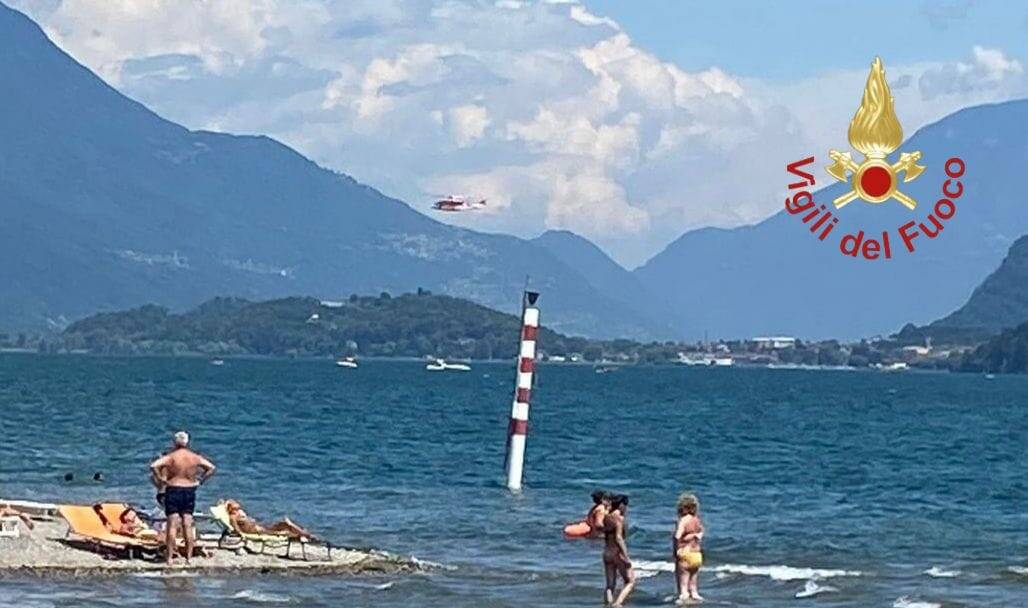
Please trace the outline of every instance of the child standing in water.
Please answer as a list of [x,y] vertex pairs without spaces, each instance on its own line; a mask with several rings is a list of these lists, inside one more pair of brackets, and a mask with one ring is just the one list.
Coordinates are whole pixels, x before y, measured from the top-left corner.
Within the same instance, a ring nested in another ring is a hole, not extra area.
[[676,568],[679,597],[677,603],[685,603],[689,601],[704,601],[698,592],[698,573],[702,563],[701,543],[704,532],[703,525],[698,515],[699,503],[695,495],[689,494],[684,494],[678,499],[677,506],[678,520],[673,537],[676,559]]

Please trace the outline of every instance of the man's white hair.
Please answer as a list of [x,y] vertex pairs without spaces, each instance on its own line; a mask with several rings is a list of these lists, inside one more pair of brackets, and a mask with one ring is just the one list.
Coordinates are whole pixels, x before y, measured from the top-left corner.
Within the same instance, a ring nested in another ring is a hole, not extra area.
[[188,446],[190,439],[189,434],[184,431],[179,431],[174,434],[174,443],[176,447],[184,447]]

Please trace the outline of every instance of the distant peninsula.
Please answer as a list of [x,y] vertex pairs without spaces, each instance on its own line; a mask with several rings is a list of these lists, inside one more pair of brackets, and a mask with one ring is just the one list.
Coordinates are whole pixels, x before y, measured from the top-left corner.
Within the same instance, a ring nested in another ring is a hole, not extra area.
[[[400,295],[352,296],[343,301],[324,301],[309,297],[294,297],[258,302],[237,298],[216,298],[178,315],[158,305],[148,305],[121,312],[101,313],[73,323],[61,334],[64,349],[103,354],[203,354],[207,355],[326,356],[416,357],[433,356],[482,359],[513,358],[518,347],[519,319],[469,301],[423,291]],[[568,347],[583,346],[587,340],[570,338],[543,328],[541,339],[551,345],[570,343]]]

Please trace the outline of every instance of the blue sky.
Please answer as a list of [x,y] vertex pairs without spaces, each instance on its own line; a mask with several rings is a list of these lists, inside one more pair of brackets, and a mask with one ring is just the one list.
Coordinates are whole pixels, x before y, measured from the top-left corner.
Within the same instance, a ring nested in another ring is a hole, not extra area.
[[690,71],[717,65],[731,73],[751,77],[790,80],[814,76],[824,71],[861,68],[877,53],[893,63],[960,60],[974,44],[1000,48],[1022,58],[1028,50],[1028,3],[992,0],[888,1],[879,0],[778,2],[766,0],[716,1],[675,0],[584,0],[592,12],[613,18],[644,48]]
[[427,213],[434,197],[451,193],[490,199],[486,211],[435,217],[477,230],[533,237],[548,229],[569,229],[594,241],[625,266],[637,266],[686,231],[708,226],[730,227],[760,221],[781,208],[783,167],[790,161],[842,145],[873,57],[882,55],[905,134],[963,107],[1028,96],[1028,5],[1010,2],[700,2],[644,0],[217,0],[5,0],[33,17],[56,43],[119,90],[188,128],[271,135],[325,166],[350,175]]

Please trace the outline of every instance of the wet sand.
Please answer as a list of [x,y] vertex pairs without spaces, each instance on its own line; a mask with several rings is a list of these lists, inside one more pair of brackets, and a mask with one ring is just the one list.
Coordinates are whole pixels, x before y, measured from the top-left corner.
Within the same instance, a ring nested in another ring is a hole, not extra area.
[[206,548],[210,557],[194,557],[188,566],[180,557],[169,569],[161,559],[151,557],[130,559],[124,558],[124,552],[98,552],[89,544],[66,538],[67,526],[62,520],[52,521],[34,521],[35,529],[28,535],[23,528],[20,538],[0,538],[0,576],[14,574],[85,576],[115,576],[131,573],[150,572],[159,573],[167,571],[215,574],[234,573],[306,575],[367,575],[409,573],[427,570],[425,565],[413,559],[400,558],[379,551],[333,548],[330,561],[324,547],[307,546],[308,561],[303,560],[299,546],[294,544],[289,558],[285,557],[286,547],[267,549],[263,555],[247,551],[241,547],[219,549],[215,540],[201,540],[199,546]]

